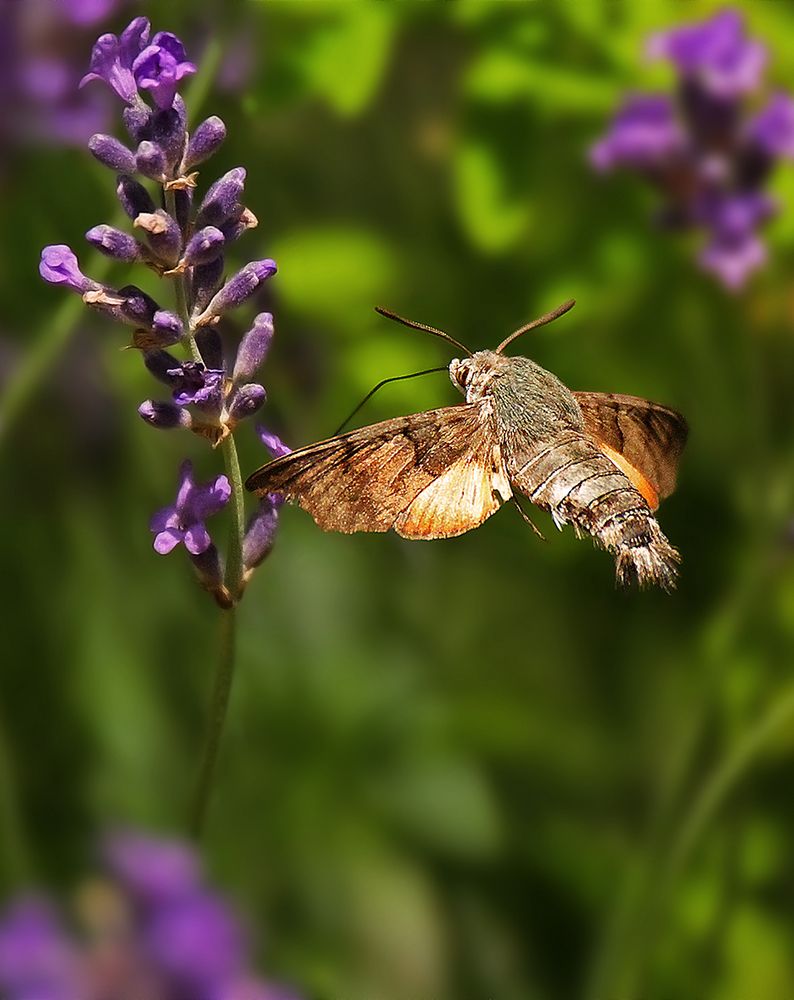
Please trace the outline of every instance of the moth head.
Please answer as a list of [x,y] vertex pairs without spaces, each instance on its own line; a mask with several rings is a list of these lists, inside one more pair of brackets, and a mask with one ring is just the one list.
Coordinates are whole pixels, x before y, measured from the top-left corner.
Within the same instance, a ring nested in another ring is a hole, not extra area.
[[480,399],[488,393],[490,383],[501,360],[492,351],[482,351],[462,360],[454,358],[449,367],[450,380],[466,397],[467,402],[472,402]]

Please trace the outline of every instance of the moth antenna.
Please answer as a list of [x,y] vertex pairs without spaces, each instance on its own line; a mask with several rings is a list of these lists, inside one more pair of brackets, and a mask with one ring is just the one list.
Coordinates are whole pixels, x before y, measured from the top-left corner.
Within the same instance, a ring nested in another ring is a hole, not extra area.
[[524,325],[514,332],[497,347],[495,353],[500,354],[515,340],[530,330],[543,326],[555,320],[570,310],[575,304],[575,300],[572,299],[565,302],[552,311]]
[[542,541],[546,541],[545,537],[525,511],[515,496],[510,497],[514,505],[517,510],[526,523],[528,523],[535,533]]
[[380,389],[388,383],[404,380],[432,373],[436,373],[449,370],[447,366],[441,366],[404,375],[387,378],[381,381],[367,394],[342,423],[333,434],[334,437],[340,433],[344,428],[372,397]]
[[406,319],[382,307],[375,307],[375,311],[386,318],[390,319],[408,327],[426,332],[439,337],[445,340],[461,350],[468,356],[472,356],[472,351],[446,333],[428,325]]

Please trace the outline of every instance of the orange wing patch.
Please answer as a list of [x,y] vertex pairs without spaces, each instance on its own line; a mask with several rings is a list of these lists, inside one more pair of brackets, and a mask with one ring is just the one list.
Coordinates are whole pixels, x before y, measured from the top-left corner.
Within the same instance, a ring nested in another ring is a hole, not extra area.
[[627,460],[624,455],[613,449],[602,441],[595,441],[598,447],[626,476],[647,502],[651,510],[655,511],[659,506],[659,496],[653,485],[644,474]]
[[462,456],[415,497],[413,501],[395,521],[394,528],[403,537],[416,540],[446,538],[458,536],[478,526],[494,513],[513,494],[505,472],[499,446],[495,443],[491,449],[484,449],[485,454],[469,453]]

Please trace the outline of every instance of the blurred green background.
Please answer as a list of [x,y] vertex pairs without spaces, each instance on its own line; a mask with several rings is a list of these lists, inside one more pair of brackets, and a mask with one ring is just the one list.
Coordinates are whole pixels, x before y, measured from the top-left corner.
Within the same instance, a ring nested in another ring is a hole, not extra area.
[[[281,270],[268,289],[278,331],[265,376],[270,398],[262,418],[295,446],[327,435],[377,380],[449,361],[445,345],[376,317],[376,303],[442,328],[475,347],[493,346],[513,329],[570,296],[579,302],[570,316],[522,341],[522,349],[574,388],[641,394],[683,410],[693,428],[676,494],[661,507],[660,522],[685,559],[676,594],[616,592],[611,558],[538,514],[544,545],[509,507],[476,531],[452,542],[410,543],[391,536],[325,536],[301,510],[285,509],[275,552],[254,578],[241,608],[240,663],[204,847],[209,868],[260,928],[261,955],[270,973],[298,984],[306,997],[334,1000],[774,998],[794,996],[794,858],[792,854],[794,735],[794,446],[791,411],[794,370],[794,169],[781,167],[773,186],[788,205],[768,230],[772,262],[741,296],[729,296],[694,267],[692,245],[652,229],[653,196],[634,177],[595,177],[585,157],[625,90],[669,86],[672,74],[640,59],[647,32],[714,11],[714,4],[690,2],[213,2],[126,4],[109,24],[42,36],[86,66],[93,37],[141,12],[181,36],[204,69],[186,96],[196,115],[221,114],[230,129],[226,146],[202,171],[201,185],[237,164],[248,167],[247,202],[261,222],[236,248],[237,262],[273,255]],[[0,175],[0,330],[7,423],[2,424],[2,631],[0,797],[3,890],[27,876],[67,889],[85,865],[97,832],[114,823],[182,833],[207,711],[219,612],[196,587],[181,552],[164,559],[152,552],[148,516],[173,498],[178,462],[189,453],[204,477],[220,470],[220,457],[187,435],[154,433],[134,412],[157,388],[115,328],[93,319],[36,276],[41,245],[68,242],[88,261],[81,234],[115,215],[112,175],[77,147],[36,141],[16,124],[7,129]],[[771,81],[794,91],[794,9],[788,4],[745,3],[750,29],[771,47]],[[458,401],[444,374],[386,387],[360,416],[363,422]],[[251,433],[241,435],[244,473],[266,457]],[[14,853],[15,812],[24,832]]]

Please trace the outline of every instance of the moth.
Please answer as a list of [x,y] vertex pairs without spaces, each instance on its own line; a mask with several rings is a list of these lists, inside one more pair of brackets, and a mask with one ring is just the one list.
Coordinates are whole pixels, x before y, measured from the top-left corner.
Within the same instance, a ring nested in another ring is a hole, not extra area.
[[472,352],[444,332],[379,309],[386,317],[444,338],[467,355],[450,361],[449,379],[466,399],[460,404],[389,419],[311,444],[262,466],[247,479],[246,487],[260,496],[272,493],[307,510],[322,530],[350,533],[395,531],[407,539],[450,539],[479,526],[517,493],[549,512],[558,528],[571,523],[578,536],[588,534],[615,557],[618,583],[656,584],[669,592],[675,585],[680,555],[663,533],[654,515],[660,501],[674,491],[678,462],[688,434],[686,420],[671,408],[629,395],[570,391],[557,377],[526,357],[505,355],[506,348],[521,335],[562,315],[575,304],[572,300],[509,335],[496,349]]

